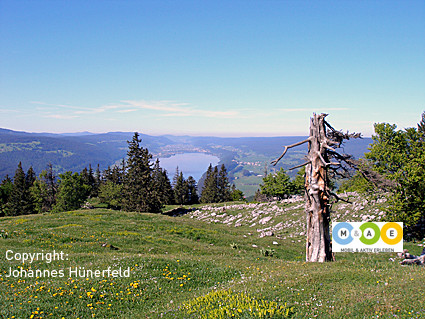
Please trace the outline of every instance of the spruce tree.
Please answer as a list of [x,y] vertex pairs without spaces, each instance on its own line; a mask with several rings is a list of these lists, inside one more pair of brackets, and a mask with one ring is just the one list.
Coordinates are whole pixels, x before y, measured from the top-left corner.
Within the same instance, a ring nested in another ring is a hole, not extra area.
[[90,197],[97,197],[98,193],[98,185],[97,185],[95,176],[91,164],[89,164],[88,177],[88,184],[91,188]]
[[29,213],[35,213],[35,200],[31,192],[31,188],[34,184],[36,180],[36,175],[32,167],[32,165],[28,170],[25,177],[25,187],[27,199],[26,207],[23,209]]
[[[22,164],[23,163],[19,162],[18,167],[15,173],[13,184],[13,190],[11,194],[7,205],[7,209],[8,215],[15,216],[25,214],[29,214],[33,212],[32,210],[27,210],[32,208],[32,201],[28,186],[30,181],[27,182],[27,176],[22,168]],[[33,177],[28,176],[28,180]]]
[[218,172],[217,168],[216,166],[213,170],[211,163],[207,169],[206,176],[202,190],[201,197],[201,202],[204,203],[212,203],[217,202],[218,194],[217,178]]
[[5,178],[1,183],[0,186],[0,216],[3,216],[7,215],[6,210],[7,204],[11,195],[13,191],[13,183],[9,176],[7,174]]
[[101,178],[100,166],[98,163],[97,166],[94,177],[95,178],[95,182],[97,191],[98,191],[101,184],[102,176]]
[[81,179],[83,183],[83,184],[87,186],[86,188],[87,190],[86,197],[89,197],[91,193],[92,189],[92,185],[89,171],[86,166],[81,172],[80,175]]
[[55,207],[52,209],[57,212],[68,211],[80,208],[81,206],[87,198],[87,195],[89,190],[89,186],[85,184],[81,176],[77,173],[72,173],[71,170],[59,175],[60,178],[58,190]]
[[174,195],[175,203],[179,205],[182,205],[187,203],[189,198],[189,191],[187,186],[188,186],[183,176],[183,175],[182,171],[180,173],[176,179],[176,182],[174,188]]
[[197,187],[196,180],[191,176],[189,176],[186,182],[188,191],[188,204],[195,204],[199,203],[199,198],[197,192]]
[[167,172],[164,168],[162,171],[161,187],[162,189],[162,199],[164,204],[169,205],[173,204],[174,202],[174,195],[170,180],[168,177]]
[[168,205],[173,203],[174,201],[174,194],[171,185],[170,181],[167,175],[167,172],[160,167],[160,163],[158,158],[153,167],[153,179],[155,186],[154,185],[155,190],[159,193],[160,200],[163,205]]
[[418,131],[421,135],[421,140],[424,141],[425,139],[425,111],[424,111],[421,116],[421,120],[418,124]]
[[115,184],[123,184],[124,182],[124,177],[126,168],[125,167],[125,160],[123,160],[121,164],[121,166],[114,165],[111,169],[110,165],[103,173],[103,182],[105,182],[109,181]]
[[229,201],[232,199],[229,180],[227,175],[227,171],[224,164],[223,163],[218,174],[217,181],[217,186],[218,190],[217,199],[218,202],[224,202]]
[[270,174],[263,178],[263,184],[260,183],[261,193],[269,197],[277,197],[282,199],[292,194],[296,193],[294,184],[290,181],[290,177],[286,173],[282,167],[278,172],[274,174]]
[[28,170],[26,175],[25,177],[26,189],[28,189],[32,186],[36,179],[36,175],[32,167],[32,165]]
[[53,169],[53,165],[49,162],[47,169],[45,179],[45,181],[47,185],[47,203],[48,211],[52,209],[56,201],[57,185],[55,173]]
[[177,165],[175,173],[173,177],[172,185],[173,189],[174,189],[178,179],[180,175],[179,168]]
[[117,210],[121,209],[122,205],[122,193],[123,185],[121,184],[117,184],[109,180],[100,185],[98,192],[101,203],[104,203],[108,205],[108,208],[111,208]]
[[124,178],[123,191],[123,209],[127,211],[131,211],[151,213],[160,213],[162,206],[152,178],[152,169],[150,161],[152,157],[148,150],[140,146],[141,140],[138,133],[136,132],[133,137],[132,141],[128,141],[129,149],[126,156],[128,156],[126,168],[126,173]]
[[240,190],[236,188],[235,184],[232,184],[231,189],[231,193],[232,201],[243,201],[245,200],[244,195],[244,193]]
[[53,169],[52,164],[49,164],[46,170],[43,170],[30,189],[32,195],[35,202],[35,212],[39,213],[51,211],[56,201],[56,195],[57,191],[56,178]]

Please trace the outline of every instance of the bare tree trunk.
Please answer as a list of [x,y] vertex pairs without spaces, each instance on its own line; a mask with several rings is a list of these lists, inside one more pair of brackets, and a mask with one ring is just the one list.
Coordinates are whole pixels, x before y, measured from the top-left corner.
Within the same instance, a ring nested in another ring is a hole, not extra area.
[[326,115],[322,114],[318,115],[314,114],[310,124],[310,133],[308,158],[309,162],[306,166],[305,186],[306,190],[306,224],[307,228],[306,257],[306,262],[323,262],[332,260],[332,256],[329,227],[330,222],[329,199],[330,190],[328,185],[327,166],[329,164],[326,147],[328,142],[324,119]]
[[[347,177],[347,175],[341,174],[339,170],[348,173],[348,171],[341,163],[346,163],[349,167],[353,167],[353,161],[350,155],[338,153],[333,147],[339,148],[344,140],[361,137],[361,133],[343,133],[334,129],[330,124],[325,121],[326,114],[320,114],[318,115],[314,113],[310,121],[310,136],[305,140],[290,145],[284,146],[284,150],[280,157],[271,162],[274,166],[280,161],[289,149],[303,144],[308,142],[308,149],[307,162],[301,165],[296,166],[290,169],[306,166],[305,180],[306,220],[307,241],[306,244],[306,261],[311,262],[322,262],[334,260],[331,247],[329,225],[330,227],[330,196],[335,197],[337,201],[342,199],[332,192],[329,187],[328,169],[338,176]],[[332,159],[337,160],[331,162]]]

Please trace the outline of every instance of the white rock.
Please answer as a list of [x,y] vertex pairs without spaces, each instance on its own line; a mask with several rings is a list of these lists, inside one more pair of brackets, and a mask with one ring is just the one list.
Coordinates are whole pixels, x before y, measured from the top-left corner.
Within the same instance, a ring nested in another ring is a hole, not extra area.
[[265,217],[260,220],[259,223],[260,224],[265,224],[273,218],[270,216],[269,217]]

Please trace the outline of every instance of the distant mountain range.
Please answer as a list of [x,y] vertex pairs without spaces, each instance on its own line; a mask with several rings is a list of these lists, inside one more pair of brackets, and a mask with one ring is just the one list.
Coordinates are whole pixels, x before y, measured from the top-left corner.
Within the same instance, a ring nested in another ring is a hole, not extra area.
[[[19,162],[21,162],[25,171],[32,166],[38,175],[46,167],[48,163],[52,163],[56,172],[61,173],[68,170],[79,172],[90,164],[95,168],[99,164],[101,170],[120,162],[126,155],[128,146],[127,141],[132,139],[134,132],[113,132],[98,134],[87,132],[67,134],[39,133],[32,133],[0,129],[0,178],[3,179],[6,175],[13,176]],[[237,178],[236,172],[244,172],[243,176],[253,175],[260,176],[265,166],[280,155],[284,145],[288,145],[305,138],[292,136],[280,137],[251,137],[233,138],[211,137],[176,136],[169,135],[155,136],[140,134],[142,141],[142,146],[146,148],[156,157],[168,157],[175,154],[197,152],[215,155],[220,158],[220,162],[225,164],[232,178]],[[359,158],[367,151],[367,147],[371,142],[370,138],[347,141],[343,152]],[[277,168],[282,167],[286,169],[302,162],[306,151],[306,146],[304,145],[291,150],[281,162]]]

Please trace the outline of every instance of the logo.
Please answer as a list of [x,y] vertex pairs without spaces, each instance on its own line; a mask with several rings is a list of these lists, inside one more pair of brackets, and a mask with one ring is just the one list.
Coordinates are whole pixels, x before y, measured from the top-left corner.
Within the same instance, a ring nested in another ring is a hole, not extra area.
[[332,222],[332,252],[403,252],[403,223],[399,222]]

